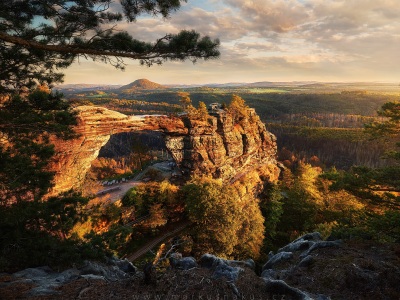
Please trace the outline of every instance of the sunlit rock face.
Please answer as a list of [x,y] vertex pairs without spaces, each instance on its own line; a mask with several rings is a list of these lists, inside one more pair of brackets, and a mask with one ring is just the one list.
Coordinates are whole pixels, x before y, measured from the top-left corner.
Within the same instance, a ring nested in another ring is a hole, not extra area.
[[249,117],[235,123],[231,115],[223,111],[213,113],[206,121],[190,119],[186,116],[179,117],[169,116],[128,116],[101,107],[87,106],[77,107],[78,123],[75,130],[81,137],[68,141],[53,139],[57,153],[50,168],[56,172],[55,185],[51,194],[55,194],[79,187],[91,165],[92,161],[97,158],[99,151],[107,142],[111,135],[123,132],[132,132],[145,130],[160,131],[165,134],[166,146],[174,159],[185,175],[208,175],[232,182],[238,180],[248,173],[257,170],[262,180],[275,181],[280,173],[275,159],[277,147],[275,137],[267,131],[265,127],[253,110],[249,110]]
[[251,171],[258,170],[267,181],[276,181],[280,171],[275,158],[277,149],[275,136],[266,130],[265,126],[254,113],[251,117],[242,119],[239,123],[235,123],[231,115],[223,111],[212,114],[207,122],[195,120],[186,119],[184,123],[188,131],[188,134],[166,135],[166,146],[174,158],[177,163],[186,174],[195,175],[211,174],[215,178],[220,178],[231,182],[235,181],[244,176]]

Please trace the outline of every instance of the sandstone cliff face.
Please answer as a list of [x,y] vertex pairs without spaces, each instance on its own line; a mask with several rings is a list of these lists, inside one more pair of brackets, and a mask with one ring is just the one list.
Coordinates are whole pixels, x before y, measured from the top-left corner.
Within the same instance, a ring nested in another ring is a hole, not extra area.
[[235,123],[231,115],[221,110],[209,117],[207,121],[195,120],[187,117],[147,116],[127,116],[101,107],[87,106],[76,107],[78,115],[78,124],[74,130],[81,135],[77,139],[69,141],[52,140],[56,147],[56,155],[51,167],[56,172],[55,185],[51,194],[56,194],[79,186],[90,167],[91,163],[98,155],[99,151],[107,142],[112,134],[124,132],[150,130],[164,132],[167,148],[185,175],[195,175],[210,174],[215,178],[220,178],[232,182],[236,181],[252,172],[256,172],[260,177],[255,181],[261,180],[276,181],[279,174],[279,169],[275,158],[277,149],[275,137],[265,129],[264,125],[253,111],[249,109],[249,116]]
[[263,180],[276,181],[280,171],[275,158],[277,149],[275,136],[268,132],[258,116],[251,110],[249,112],[249,117],[244,118],[239,122],[235,122],[232,115],[221,110],[211,115],[207,122],[196,120],[184,119],[184,123],[188,129],[188,133],[183,135],[166,135],[166,145],[177,163],[186,174],[195,175],[210,174],[215,178],[221,178],[228,181],[233,182],[247,175],[251,172],[256,171],[263,177]]

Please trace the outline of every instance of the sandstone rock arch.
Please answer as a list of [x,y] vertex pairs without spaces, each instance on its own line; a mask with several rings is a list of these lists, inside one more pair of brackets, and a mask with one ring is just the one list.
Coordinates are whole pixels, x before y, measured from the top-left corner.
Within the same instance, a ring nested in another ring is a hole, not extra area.
[[178,165],[187,174],[210,174],[214,177],[234,181],[249,170],[263,168],[268,180],[276,180],[279,172],[276,160],[276,144],[275,137],[265,129],[264,124],[257,118],[246,119],[242,124],[235,124],[229,114],[221,112],[212,115],[208,121],[192,120],[186,117],[155,115],[128,116],[102,107],[90,106],[81,106],[76,108],[78,123],[74,130],[80,135],[77,139],[66,141],[54,139],[56,154],[50,168],[55,171],[54,187],[50,194],[55,194],[79,187],[91,165],[92,161],[97,158],[99,152],[113,134],[125,132],[131,132],[147,130],[154,131],[160,131],[164,133],[167,149]]

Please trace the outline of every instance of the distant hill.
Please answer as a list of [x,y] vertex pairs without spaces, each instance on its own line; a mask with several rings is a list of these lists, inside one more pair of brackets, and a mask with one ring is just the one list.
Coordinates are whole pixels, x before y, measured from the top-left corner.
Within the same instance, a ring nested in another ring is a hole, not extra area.
[[146,79],[139,79],[131,83],[120,87],[118,90],[125,92],[132,92],[145,90],[149,90],[166,89],[167,87],[154,82],[150,81]]

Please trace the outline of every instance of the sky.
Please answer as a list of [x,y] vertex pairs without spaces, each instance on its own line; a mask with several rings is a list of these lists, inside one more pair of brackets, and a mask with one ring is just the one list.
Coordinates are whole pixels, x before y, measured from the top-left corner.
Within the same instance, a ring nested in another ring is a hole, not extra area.
[[183,29],[193,29],[204,35],[221,40],[221,57],[217,60],[199,61],[195,64],[188,62],[166,62],[162,66],[142,67],[138,61],[126,60],[126,71],[117,70],[109,65],[82,60],[75,63],[65,71],[65,83],[126,84],[142,77],[161,84],[196,84],[242,82],[276,81],[367,82],[398,82],[400,78],[400,4],[398,0],[221,0],[189,0],[179,11],[174,13],[166,20],[149,16],[140,18],[134,23],[121,22],[119,29],[128,31],[136,38],[148,41],[154,41],[168,33],[176,33]]

